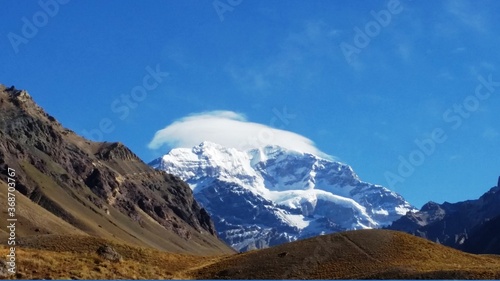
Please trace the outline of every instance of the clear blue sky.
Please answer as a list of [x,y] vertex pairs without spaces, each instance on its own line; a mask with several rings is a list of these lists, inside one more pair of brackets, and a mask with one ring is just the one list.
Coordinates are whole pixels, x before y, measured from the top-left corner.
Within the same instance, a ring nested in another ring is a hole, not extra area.
[[[42,1],[11,1],[3,3],[0,30],[0,82],[28,90],[37,102],[66,126],[81,134],[99,129],[104,140],[124,142],[147,162],[167,152],[167,147],[152,150],[147,146],[157,131],[190,114],[223,110],[244,115],[247,121],[278,127],[301,135],[314,141],[318,149],[352,166],[363,180],[390,187],[418,207],[429,200],[453,202],[477,197],[495,184],[500,172],[500,92],[499,51],[500,1],[486,1],[288,1],[223,0],[217,1]],[[397,170],[403,161],[412,161],[413,171]],[[421,150],[414,140],[424,141],[428,147]],[[294,118],[277,118],[284,111]],[[433,149],[425,139],[432,138],[435,145]],[[493,83],[478,80],[479,75]],[[388,171],[393,184],[387,183]],[[147,75],[156,71],[156,79]],[[93,139],[101,140],[101,136],[94,134]]]

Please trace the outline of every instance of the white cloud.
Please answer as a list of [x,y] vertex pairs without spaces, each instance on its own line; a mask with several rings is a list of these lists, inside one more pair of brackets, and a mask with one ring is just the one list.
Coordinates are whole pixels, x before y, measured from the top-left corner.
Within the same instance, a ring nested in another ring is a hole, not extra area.
[[496,129],[492,128],[486,128],[483,132],[483,134],[482,135],[484,139],[492,141],[497,139],[500,135],[500,134]]
[[486,18],[485,20],[486,14],[483,12],[478,12],[477,10],[479,6],[471,5],[470,1],[455,0],[451,0],[447,2],[447,8],[449,12],[457,18],[460,22],[469,27],[477,31],[482,32],[487,32],[486,23]]
[[167,126],[167,127],[156,132],[152,140],[147,146],[151,149],[158,149],[165,145],[171,148],[180,147],[190,148],[199,144],[204,141],[210,141],[225,146],[243,150],[261,147],[268,145],[278,145],[291,150],[309,153],[328,158],[332,157],[320,151],[314,144],[312,140],[298,134],[288,131],[274,128],[261,124],[248,121],[244,115],[230,111],[211,111],[191,115],[182,118]]

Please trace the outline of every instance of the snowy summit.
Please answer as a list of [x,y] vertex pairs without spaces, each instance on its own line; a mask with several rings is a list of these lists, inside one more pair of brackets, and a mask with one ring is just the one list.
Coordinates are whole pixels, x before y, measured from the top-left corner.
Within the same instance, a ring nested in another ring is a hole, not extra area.
[[350,166],[308,153],[298,152],[278,146],[269,146],[243,151],[209,142],[204,142],[192,148],[177,148],[149,164],[156,168],[178,176],[188,183],[194,191],[195,198],[204,206],[214,219],[220,237],[236,249],[242,251],[257,248],[261,248],[322,234],[347,230],[385,227],[406,213],[415,209],[399,195],[382,186],[361,181]]

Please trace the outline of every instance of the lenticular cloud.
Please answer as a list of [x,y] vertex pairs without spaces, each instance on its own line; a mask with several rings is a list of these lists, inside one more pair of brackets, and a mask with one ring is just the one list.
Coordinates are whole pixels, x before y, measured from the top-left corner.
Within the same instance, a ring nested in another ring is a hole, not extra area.
[[180,119],[167,126],[167,127],[156,132],[154,137],[148,146],[151,149],[158,149],[163,146],[166,145],[172,148],[183,147],[189,148],[197,145],[204,141],[210,141],[228,147],[244,150],[255,148],[260,148],[269,145],[277,145],[290,150],[313,154],[324,157],[330,157],[315,147],[314,142],[305,137],[295,133],[248,121],[244,115],[230,111],[211,111],[191,115]]

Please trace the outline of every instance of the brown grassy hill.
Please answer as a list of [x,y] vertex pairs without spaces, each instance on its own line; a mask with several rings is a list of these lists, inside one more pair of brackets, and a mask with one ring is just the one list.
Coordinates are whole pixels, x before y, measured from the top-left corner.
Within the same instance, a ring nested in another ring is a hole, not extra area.
[[[6,189],[7,172],[10,167],[16,170],[16,185],[19,201],[19,237],[42,234],[84,234],[145,247],[150,247],[172,252],[198,254],[221,254],[234,252],[217,237],[213,223],[208,214],[194,199],[192,192],[188,185],[177,178],[164,172],[156,171],[144,163],[131,151],[121,143],[93,142],[85,139],[65,128],[53,117],[44,112],[33,100],[27,92],[0,85],[0,182],[3,193]],[[3,228],[0,232],[0,237],[6,234]],[[6,194],[0,194],[5,199]]]
[[[102,239],[90,236],[74,235],[43,235],[20,239],[18,251],[18,275],[10,278],[65,279],[198,279],[496,279],[500,278],[500,256],[490,255],[475,255],[462,252],[416,237],[404,233],[385,230],[359,230],[323,236],[281,245],[267,249],[223,256],[200,256],[170,253]],[[112,247],[123,256],[121,262],[112,262],[99,257],[95,251],[102,245],[107,245]],[[5,246],[0,246],[0,256],[7,253]]]
[[[17,274],[8,276],[8,279],[170,279],[187,270],[208,263],[214,263],[223,257],[220,256],[201,256],[169,253],[149,248],[143,248],[127,244],[111,241],[90,236],[74,235],[42,235],[20,239],[17,249]],[[99,256],[96,251],[103,244],[111,247],[122,256],[122,260],[118,262],[109,261]],[[8,252],[6,246],[0,244],[0,255],[5,256]]]
[[249,252],[235,255],[205,267],[186,272],[184,276],[200,279],[361,279],[367,278],[372,279],[403,279],[424,278],[429,279],[480,278],[485,279],[500,278],[500,258],[493,256],[482,256],[469,254],[428,241],[405,233],[385,230],[359,230],[323,236],[281,245],[263,250]]

